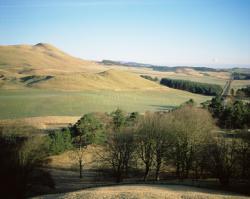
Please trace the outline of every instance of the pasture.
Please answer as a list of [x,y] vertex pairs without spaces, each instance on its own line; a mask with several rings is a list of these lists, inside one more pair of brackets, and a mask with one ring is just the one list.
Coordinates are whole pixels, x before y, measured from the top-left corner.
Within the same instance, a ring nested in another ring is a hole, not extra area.
[[122,91],[103,90],[101,91],[60,91],[36,89],[10,90],[0,90],[0,119],[12,119],[28,117],[45,116],[80,116],[89,112],[110,112],[119,107],[124,110],[130,112],[136,111],[140,112],[165,110],[179,105],[192,98],[197,104],[210,99],[211,97],[189,93],[184,91],[170,88],[166,90],[144,90]]

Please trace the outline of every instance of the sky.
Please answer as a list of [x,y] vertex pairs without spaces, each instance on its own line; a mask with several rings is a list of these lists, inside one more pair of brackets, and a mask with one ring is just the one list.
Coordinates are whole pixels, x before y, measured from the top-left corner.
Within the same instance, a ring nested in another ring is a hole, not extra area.
[[180,65],[226,67],[250,67],[250,0],[0,0],[0,45],[27,44],[35,44],[40,42],[49,43],[70,54],[84,59],[97,60],[107,59],[125,61],[134,61],[138,62],[173,66]]

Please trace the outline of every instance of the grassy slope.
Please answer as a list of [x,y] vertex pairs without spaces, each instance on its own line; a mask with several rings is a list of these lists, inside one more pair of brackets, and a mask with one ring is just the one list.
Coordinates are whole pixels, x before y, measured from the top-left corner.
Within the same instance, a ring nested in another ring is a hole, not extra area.
[[227,79],[229,78],[230,74],[226,72],[202,72],[196,71],[192,69],[185,69],[179,70],[175,72],[166,72],[154,71],[150,69],[145,69],[147,68],[142,69],[130,68],[131,69],[126,69],[139,74],[148,75],[155,77],[155,76],[161,78],[166,77],[176,79],[182,79],[186,80],[195,81],[206,83],[210,83],[217,84],[223,86],[224,86]]
[[23,72],[25,73],[30,71],[28,70],[33,70],[32,73],[37,73],[41,74],[44,73],[71,72],[73,68],[74,72],[86,70],[88,71],[92,70],[95,71],[95,69],[101,69],[100,65],[93,62],[80,59],[71,56],[63,52],[51,45],[39,43],[39,44],[33,46],[29,45],[20,45],[4,46],[0,46],[0,69],[8,69],[12,72]]
[[[98,111],[100,112],[111,111],[118,107],[122,108],[128,111],[136,111],[143,112],[147,110],[162,110],[169,107],[176,106],[191,98],[199,103],[208,99],[209,97],[197,95],[182,91],[163,87],[153,82],[139,77],[139,74],[151,74],[161,77],[169,76],[176,78],[189,79],[202,82],[211,82],[223,85],[228,74],[222,73],[205,75],[193,70],[188,69],[180,71],[176,73],[168,73],[146,70],[148,69],[127,69],[123,67],[110,70],[102,65],[89,61],[79,59],[71,56],[48,44],[38,44],[33,46],[27,45],[5,46],[0,46],[0,119],[29,117],[36,116],[79,116],[88,112]],[[35,74],[35,77],[30,79],[26,82],[21,80],[21,78],[30,76]],[[41,80],[41,76],[45,77],[49,75],[54,77]],[[116,66],[111,67],[116,68]]]
[[148,199],[171,199],[169,198],[182,199],[184,198],[189,199],[241,199],[239,198],[245,199],[250,197],[239,196],[233,194],[215,191],[204,189],[186,186],[174,185],[121,185],[119,186],[113,186],[94,188],[63,194],[56,194],[38,197],[35,198],[48,199],[56,198],[67,199],[74,199],[78,198],[93,199],[104,198],[108,199],[119,198],[127,198]]
[[[144,89],[160,87],[160,86],[153,82],[143,79],[139,75],[113,69],[109,71],[107,67],[93,62],[79,59],[71,56],[48,44],[38,44],[33,46],[27,45],[5,46],[0,46],[0,89],[22,89],[28,87],[62,90],[100,90],[104,89],[112,90],[135,89]],[[23,81],[23,79],[30,79],[27,81]],[[40,77],[44,77],[42,82]],[[47,75],[51,78],[46,78]]]
[[0,91],[0,119],[17,118],[37,116],[80,116],[88,112],[109,112],[119,107],[127,111],[136,111],[143,112],[147,110],[163,110],[170,107],[176,106],[186,101],[191,98],[199,103],[210,98],[206,96],[198,95],[174,89],[160,90],[150,90],[146,91],[142,90],[126,91],[114,91],[110,90],[96,91],[78,91],[74,92],[58,91],[35,89],[29,89],[25,90],[17,90],[19,91],[4,90]]
[[163,87],[151,81],[142,78],[137,75],[123,71],[118,70],[114,69],[110,69],[100,73],[94,74],[85,73],[79,74],[63,75],[57,76],[46,81],[39,82],[32,85],[32,87],[47,89],[66,90],[105,90],[116,90],[139,89],[163,89]]

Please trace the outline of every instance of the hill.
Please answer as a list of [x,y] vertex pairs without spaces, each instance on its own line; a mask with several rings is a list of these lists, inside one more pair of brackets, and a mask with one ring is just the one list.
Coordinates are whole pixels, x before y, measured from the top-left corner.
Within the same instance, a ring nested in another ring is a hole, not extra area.
[[27,83],[28,86],[35,88],[45,89],[68,90],[117,90],[123,90],[140,89],[144,90],[151,89],[164,89],[159,85],[150,81],[142,78],[137,75],[123,71],[115,70],[116,69],[111,69],[103,72],[94,74],[90,73],[84,73],[64,75],[59,75],[51,77],[46,76],[43,80],[40,81],[35,79],[32,83]]
[[45,89],[68,90],[113,90],[142,89],[161,88],[157,84],[144,79],[137,75],[127,72],[114,69],[110,70],[103,65],[90,61],[88,61],[73,57],[61,51],[55,47],[48,44],[40,43],[32,46],[27,45],[0,46],[0,89],[13,89],[36,88]]
[[187,69],[191,69],[197,71],[199,71],[204,72],[202,71],[209,72],[224,72],[228,70],[225,70],[206,67],[201,67],[183,66],[175,66],[169,67],[171,66],[165,66],[148,64],[133,62],[118,61],[108,60],[104,60],[100,63],[107,65],[114,65],[130,67],[147,68],[149,68],[156,71],[175,72],[179,70]]
[[35,45],[20,45],[0,46],[0,69],[7,70],[11,72],[16,72],[20,74],[32,73],[33,74],[60,74],[70,72],[77,72],[79,71],[84,72],[88,72],[104,70],[102,69],[104,68],[94,62],[88,61],[73,57],[65,53],[53,46],[49,44],[39,43]]

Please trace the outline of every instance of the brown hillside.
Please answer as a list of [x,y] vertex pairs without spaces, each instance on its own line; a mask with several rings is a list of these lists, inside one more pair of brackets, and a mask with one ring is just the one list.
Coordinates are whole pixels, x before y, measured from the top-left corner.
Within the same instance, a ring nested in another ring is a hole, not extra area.
[[0,46],[0,88],[5,89],[35,88],[44,89],[71,90],[119,90],[142,89],[147,89],[164,88],[157,84],[148,80],[142,78],[138,75],[115,69],[108,70],[105,66],[92,61],[88,61],[73,57],[65,53],[53,46],[48,44],[40,43],[32,46],[27,45]]
[[91,61],[88,61],[73,57],[65,53],[53,46],[48,44],[40,43],[35,45],[20,45],[0,46],[0,69],[5,69],[9,71],[21,73],[51,74],[56,74],[60,73],[84,71],[85,72],[94,72],[103,70],[103,67]]

